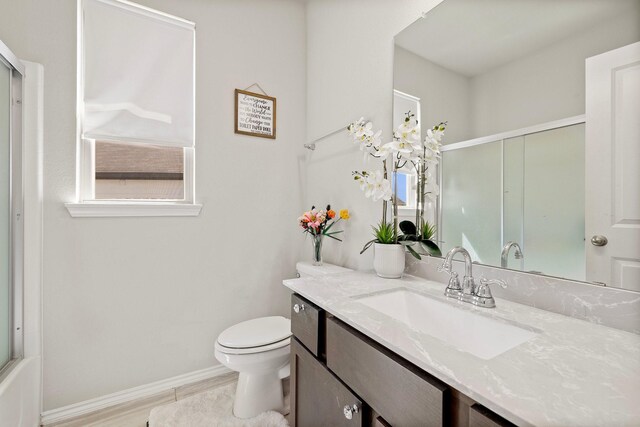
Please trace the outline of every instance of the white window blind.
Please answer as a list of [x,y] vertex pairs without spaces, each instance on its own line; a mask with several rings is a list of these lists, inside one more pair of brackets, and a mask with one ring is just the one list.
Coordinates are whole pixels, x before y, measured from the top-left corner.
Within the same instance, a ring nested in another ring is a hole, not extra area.
[[81,74],[81,136],[86,139],[142,143],[178,147],[194,147],[194,97],[195,25],[191,22],[127,2],[115,0],[82,0],[81,43],[83,66]]

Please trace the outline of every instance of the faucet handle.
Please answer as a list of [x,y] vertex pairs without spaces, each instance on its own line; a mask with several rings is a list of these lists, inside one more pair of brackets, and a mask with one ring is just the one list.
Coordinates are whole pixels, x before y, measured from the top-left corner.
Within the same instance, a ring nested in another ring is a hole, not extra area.
[[462,294],[462,288],[460,284],[460,281],[458,277],[458,273],[452,271],[448,271],[450,275],[450,279],[449,280],[448,285],[445,290],[445,296],[457,298]]
[[507,288],[507,284],[505,281],[498,279],[487,279],[482,277],[479,282],[476,292],[476,296],[480,298],[492,298],[491,291],[489,285],[498,285],[503,288]]
[[451,265],[445,260],[437,269],[438,272],[445,272],[449,274],[449,275],[453,275],[454,274],[452,270]]
[[491,279],[481,278],[478,286],[476,290],[476,294],[473,298],[472,303],[477,306],[482,307],[489,308],[493,308],[496,306],[495,301],[491,293],[489,285],[495,284],[500,286],[506,288],[507,284],[503,280],[495,279]]

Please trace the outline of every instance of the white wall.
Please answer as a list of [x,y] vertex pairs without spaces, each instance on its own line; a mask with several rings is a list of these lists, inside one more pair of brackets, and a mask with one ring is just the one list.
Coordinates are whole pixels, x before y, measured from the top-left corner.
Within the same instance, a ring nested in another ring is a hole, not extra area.
[[586,31],[560,41],[549,47],[475,77],[471,78],[472,101],[473,138],[479,137],[578,115],[585,114],[585,58],[640,40],[640,27],[637,13],[628,13],[597,25]]
[[[307,3],[307,116],[308,138],[312,140],[343,127],[362,116],[373,121],[375,127],[384,129],[384,139],[391,140],[393,86],[393,36],[441,1],[439,0],[405,0],[399,1],[371,0],[324,0]],[[331,202],[336,207],[352,209],[353,217],[346,226],[345,241],[341,243],[330,241],[326,242],[324,253],[327,261],[353,268],[372,269],[372,251],[359,255],[362,245],[372,238],[370,226],[380,220],[382,202],[374,203],[365,198],[351,178],[351,171],[362,169],[362,155],[343,132],[318,142],[316,151],[306,153],[307,169],[307,205]],[[306,242],[303,255],[311,254],[310,242]]]
[[[305,3],[292,0],[245,0],[139,0],[144,4],[197,22],[197,198],[205,207],[198,218],[71,218],[63,204],[74,200],[75,178],[76,1],[0,0],[0,37],[19,57],[45,64],[44,181],[44,409],[47,410],[218,364],[213,355],[215,337],[227,326],[250,317],[288,313],[288,294],[281,285],[281,279],[293,276],[302,240],[294,221],[303,206],[299,157],[305,134]],[[278,99],[278,138],[274,141],[233,134],[233,90],[256,82]]]
[[471,138],[471,121],[470,112],[472,104],[470,97],[471,93],[470,79],[440,66],[396,45],[394,57],[394,88],[417,97],[421,98],[421,113],[420,122],[423,130],[431,127],[443,121],[448,121],[448,127],[442,143],[461,141]]

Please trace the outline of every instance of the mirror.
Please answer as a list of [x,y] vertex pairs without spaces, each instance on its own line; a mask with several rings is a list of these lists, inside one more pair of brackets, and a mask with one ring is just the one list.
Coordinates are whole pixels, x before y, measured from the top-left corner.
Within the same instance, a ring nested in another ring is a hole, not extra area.
[[[640,82],[640,0],[545,1],[541,0],[446,0],[395,36],[393,121],[396,128],[408,110],[415,114],[424,130],[442,121],[447,121],[438,173],[440,195],[426,216],[438,227],[438,241],[444,253],[455,246],[464,246],[476,263],[640,291]],[[411,200],[415,198],[411,175],[402,176],[397,197],[405,202],[400,215],[413,219]]]

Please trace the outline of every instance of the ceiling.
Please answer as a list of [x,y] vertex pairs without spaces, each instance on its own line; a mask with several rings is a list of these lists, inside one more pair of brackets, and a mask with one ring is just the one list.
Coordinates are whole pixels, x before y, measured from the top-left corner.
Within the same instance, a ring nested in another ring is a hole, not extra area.
[[586,30],[590,27],[624,13],[636,13],[640,21],[640,0],[446,0],[396,36],[395,41],[397,45],[441,66],[466,76],[472,77],[546,47],[557,41]]

